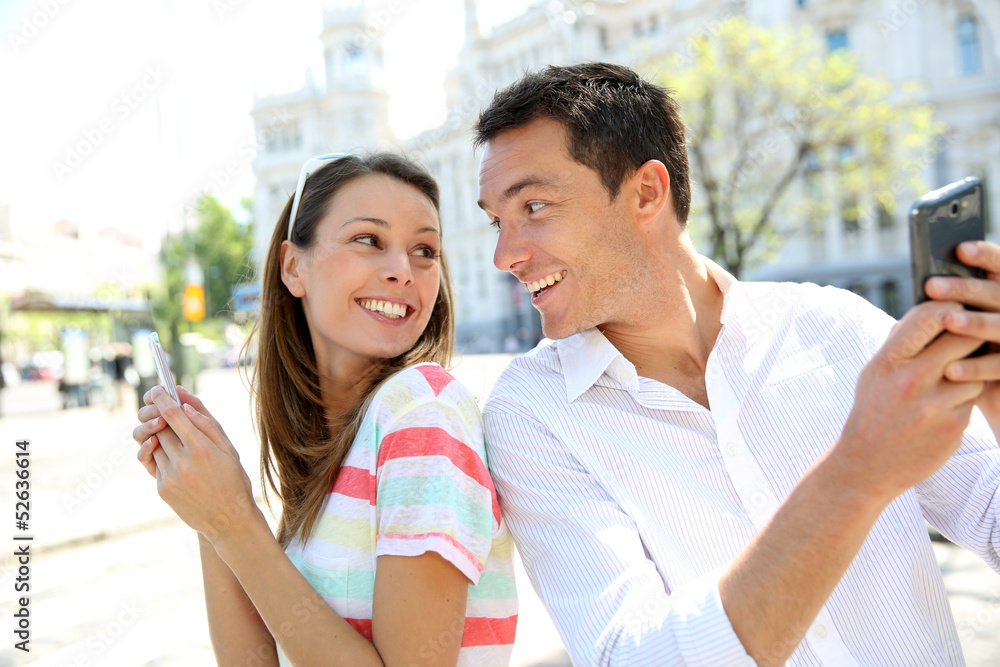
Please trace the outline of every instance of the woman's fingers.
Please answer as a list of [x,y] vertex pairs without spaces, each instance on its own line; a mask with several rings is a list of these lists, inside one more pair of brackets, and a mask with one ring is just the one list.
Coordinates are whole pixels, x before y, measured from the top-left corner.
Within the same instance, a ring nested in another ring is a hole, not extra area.
[[159,449],[163,449],[169,459],[179,458],[181,450],[184,448],[184,444],[173,429],[168,426],[156,434],[157,441],[159,444]]
[[159,409],[154,405],[146,405],[137,410],[137,417],[140,422],[146,422],[159,416]]
[[[174,400],[162,387],[156,386],[150,392],[155,405],[160,409],[161,416],[171,428],[178,439],[178,446],[196,444],[199,437],[203,437],[202,433],[192,422],[179,403]],[[172,455],[169,441],[161,436],[161,446],[167,447],[167,453]]]
[[177,387],[178,395],[182,404],[185,403],[192,405],[196,411],[210,419],[215,425],[219,432],[225,436],[225,432],[221,425],[204,405],[201,399],[184,388],[178,385]]
[[176,446],[165,436],[166,430],[160,434],[160,441],[169,456],[173,457],[180,447],[204,445],[206,440],[239,461],[239,457],[234,448],[213,420],[200,413],[190,404],[180,405],[160,387],[154,387],[151,394],[155,404],[159,407],[162,417],[170,427],[177,439]]
[[154,458],[154,452],[159,449],[159,441],[157,436],[153,435],[141,444],[137,453],[137,459],[152,477],[156,478],[156,471],[157,467]]
[[239,455],[235,448],[221,429],[215,420],[197,411],[193,405],[185,403],[182,408],[188,416],[194,426],[212,441],[217,446],[223,451],[232,456],[239,462]]
[[169,459],[161,447],[157,447],[152,452],[152,457],[154,461],[153,469],[153,473],[158,482],[158,485],[162,483],[166,468],[169,464]]
[[166,426],[165,421],[159,417],[155,417],[138,425],[133,431],[133,438],[137,443],[141,444],[146,441],[149,437],[163,430]]

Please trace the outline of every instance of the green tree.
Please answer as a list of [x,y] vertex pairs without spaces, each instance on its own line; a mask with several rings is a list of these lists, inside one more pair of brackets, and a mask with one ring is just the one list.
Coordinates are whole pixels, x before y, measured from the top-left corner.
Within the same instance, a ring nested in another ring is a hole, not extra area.
[[822,43],[808,27],[763,29],[738,16],[714,24],[710,35],[695,37],[683,52],[671,53],[648,63],[654,79],[674,91],[687,123],[693,185],[692,234],[714,259],[736,275],[773,254],[787,237],[811,226],[818,233],[831,211],[841,215],[849,232],[894,212],[897,196],[921,190],[920,172],[928,163],[940,126],[933,121],[930,107],[917,102],[918,88],[910,84],[896,91],[890,83],[862,72],[846,48],[826,54]]
[[[212,196],[205,194],[198,200],[197,207],[198,226],[194,233],[193,252],[203,270],[205,278],[206,317],[230,316],[231,312],[230,301],[233,286],[244,281],[247,274],[249,254],[253,246],[254,239],[251,225],[238,222],[231,211]],[[239,203],[246,213],[252,210],[248,199],[244,199]]]
[[[161,244],[160,260],[164,275],[153,301],[153,315],[159,326],[169,331],[174,358],[178,358],[177,338],[183,323],[182,304],[183,293],[187,280],[187,265],[192,258],[203,272],[206,301],[206,319],[231,319],[230,299],[232,287],[244,281],[249,272],[249,254],[253,244],[252,224],[237,221],[232,211],[210,195],[204,194],[199,199],[194,210],[197,223],[193,229],[187,229],[180,234],[168,235]],[[241,199],[242,218],[248,221],[252,205],[248,198]]]

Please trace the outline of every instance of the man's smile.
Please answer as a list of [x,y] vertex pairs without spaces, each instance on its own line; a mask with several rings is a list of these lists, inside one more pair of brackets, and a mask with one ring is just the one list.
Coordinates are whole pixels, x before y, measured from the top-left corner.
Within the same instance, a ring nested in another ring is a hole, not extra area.
[[566,271],[560,271],[546,276],[537,280],[529,282],[521,282],[534,297],[539,296],[549,287],[562,280],[566,276]]

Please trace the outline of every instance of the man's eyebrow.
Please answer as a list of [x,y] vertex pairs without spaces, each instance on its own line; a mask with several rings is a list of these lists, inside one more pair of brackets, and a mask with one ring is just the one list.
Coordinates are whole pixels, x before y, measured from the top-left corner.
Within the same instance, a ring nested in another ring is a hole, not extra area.
[[[554,186],[555,182],[550,179],[535,175],[531,175],[521,179],[510,186],[501,194],[498,204],[501,205],[518,194],[522,190],[531,186]],[[480,208],[485,210],[484,202],[480,199],[477,204]]]
[[[382,227],[390,227],[389,223],[383,219],[374,217],[359,216],[346,220],[342,227],[355,222],[370,222]],[[423,227],[417,230],[417,233],[421,233],[429,231],[439,235],[440,237],[440,230],[434,227],[428,227]]]

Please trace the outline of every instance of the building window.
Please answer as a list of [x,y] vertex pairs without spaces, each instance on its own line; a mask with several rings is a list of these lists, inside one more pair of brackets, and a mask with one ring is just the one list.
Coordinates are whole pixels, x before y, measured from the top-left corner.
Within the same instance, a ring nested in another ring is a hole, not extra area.
[[633,26],[635,36],[642,36],[643,32],[643,26],[641,20],[635,20]]
[[[809,201],[818,202],[822,199],[822,194],[819,157],[815,149],[811,147],[807,147],[802,154],[803,183],[805,196]],[[824,222],[821,215],[810,215],[810,219],[808,227],[811,234],[818,236],[822,235],[824,230]]]
[[649,23],[650,27],[650,32],[654,33],[658,30],[660,26],[659,19],[659,14],[651,14]]
[[860,231],[860,221],[858,204],[856,200],[848,199],[843,202],[841,206],[843,226],[846,234],[851,235],[857,235]]
[[838,146],[837,153],[838,166],[842,168],[848,168],[854,165],[854,157],[855,157],[853,145],[845,143]]
[[828,52],[832,53],[839,50],[848,48],[848,36],[846,30],[836,30],[834,31],[829,31],[826,36]]
[[959,20],[957,28],[957,34],[959,50],[959,58],[960,74],[964,76],[971,76],[981,73],[981,64],[980,57],[977,20],[973,17],[964,17]]
[[266,150],[270,153],[276,153],[288,150],[301,148],[302,144],[302,136],[299,122],[293,122],[281,127],[272,129],[267,136]]
[[269,205],[272,209],[280,212],[288,198],[288,195],[277,186],[273,185],[268,188],[269,201]]
[[290,125],[281,129],[281,144],[280,148],[283,150],[288,150],[298,148],[301,146],[301,135],[298,123],[291,123]]
[[606,26],[600,25],[598,29],[599,38],[601,49],[605,51],[609,48],[608,35],[608,31]]
[[364,53],[362,48],[356,44],[349,44],[345,50],[345,72],[349,75],[355,75],[364,73]]
[[852,292],[863,298],[867,299],[867,286],[864,282],[856,281],[848,285],[847,289]]
[[887,280],[881,286],[883,306],[883,310],[891,316],[898,319],[901,314],[898,284],[892,280]]
[[876,212],[879,229],[889,229],[893,227],[893,220],[887,209],[880,203],[876,205]]
[[802,8],[806,6],[807,2],[807,0],[796,0],[796,3],[797,7]]

